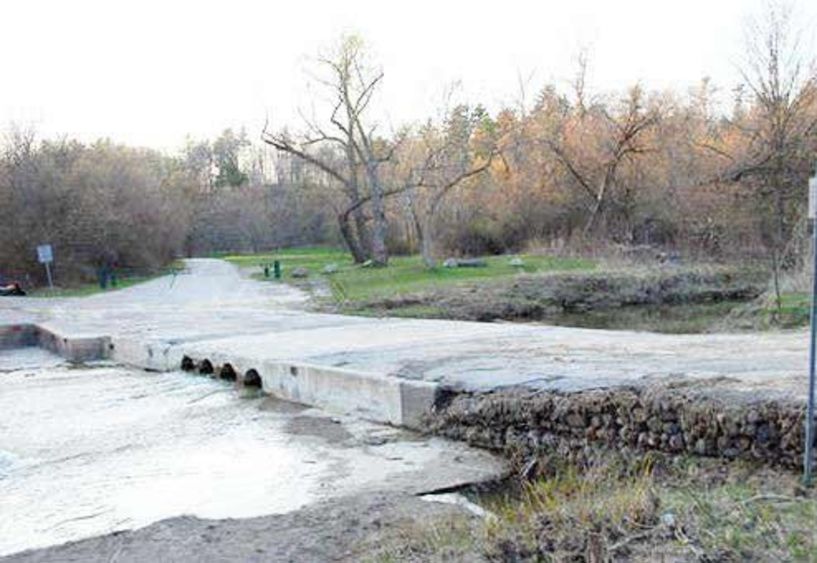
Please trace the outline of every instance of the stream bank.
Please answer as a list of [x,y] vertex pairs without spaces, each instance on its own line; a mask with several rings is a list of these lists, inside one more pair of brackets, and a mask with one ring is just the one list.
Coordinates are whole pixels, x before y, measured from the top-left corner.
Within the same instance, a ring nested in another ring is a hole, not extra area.
[[766,275],[759,271],[722,266],[700,267],[682,267],[667,266],[658,268],[541,274],[520,274],[512,278],[439,288],[435,290],[342,304],[341,311],[376,315],[478,321],[487,322],[494,321],[543,322],[551,324],[589,328],[608,328],[677,333],[705,332],[734,308],[758,297],[766,288]]

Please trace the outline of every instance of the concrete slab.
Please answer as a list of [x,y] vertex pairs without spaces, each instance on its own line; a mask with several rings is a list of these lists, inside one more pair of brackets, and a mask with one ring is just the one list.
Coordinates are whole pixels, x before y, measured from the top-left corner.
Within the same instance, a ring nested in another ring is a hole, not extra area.
[[[304,310],[305,295],[287,285],[252,281],[224,261],[199,259],[189,261],[188,273],[85,299],[26,299],[0,302],[0,324],[7,318],[35,318],[57,334],[110,335],[110,357],[127,364],[158,370],[177,369],[184,354],[197,359],[208,358],[258,369],[270,388],[321,401],[312,388],[282,386],[275,374],[299,365],[316,374],[353,374],[381,382],[384,396],[391,396],[393,405],[379,409],[390,422],[411,393],[395,395],[390,378],[482,390],[518,385],[566,391],[635,384],[657,378],[682,377],[731,382],[730,386],[760,393],[769,390],[802,398],[806,389],[806,332],[800,331],[747,334],[673,335],[511,324],[399,319],[379,319],[320,314]],[[326,392],[324,406],[332,403],[363,412],[372,401],[372,396],[362,392],[357,402],[346,402],[353,394]]]

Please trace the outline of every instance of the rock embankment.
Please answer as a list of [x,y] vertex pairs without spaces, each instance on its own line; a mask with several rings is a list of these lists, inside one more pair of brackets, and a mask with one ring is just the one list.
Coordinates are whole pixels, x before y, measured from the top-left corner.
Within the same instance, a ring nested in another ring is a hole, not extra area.
[[428,418],[429,429],[434,433],[500,452],[519,461],[552,454],[578,462],[598,448],[613,448],[620,451],[636,453],[654,450],[676,454],[688,454],[760,461],[782,467],[796,467],[802,464],[804,417],[802,405],[784,397],[753,397],[743,392],[726,388],[715,392],[700,383],[675,383],[568,393],[522,389],[499,390],[494,392],[453,394],[439,404]]

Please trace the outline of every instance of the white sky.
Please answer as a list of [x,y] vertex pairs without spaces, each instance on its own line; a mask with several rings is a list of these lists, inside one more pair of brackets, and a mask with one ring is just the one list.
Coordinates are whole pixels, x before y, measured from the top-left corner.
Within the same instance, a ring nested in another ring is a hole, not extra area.
[[[448,85],[461,80],[463,97],[495,109],[518,98],[520,77],[528,81],[530,96],[547,81],[565,82],[572,74],[578,49],[588,45],[591,53],[590,86],[605,90],[623,87],[639,79],[650,89],[673,88],[683,90],[709,75],[727,92],[736,82],[734,67],[740,55],[745,17],[759,12],[762,0],[509,0],[495,1],[412,0],[164,1],[142,0],[8,0],[2,5],[0,122],[34,125],[43,137],[64,134],[90,140],[104,136],[123,142],[172,149],[180,147],[186,136],[213,137],[224,128],[245,126],[255,139],[268,113],[276,126],[297,123],[297,108],[309,108],[305,68],[321,49],[329,46],[343,31],[361,34],[386,72],[382,97],[392,125],[429,116]],[[817,22],[817,1],[795,0],[798,24],[813,28]]]

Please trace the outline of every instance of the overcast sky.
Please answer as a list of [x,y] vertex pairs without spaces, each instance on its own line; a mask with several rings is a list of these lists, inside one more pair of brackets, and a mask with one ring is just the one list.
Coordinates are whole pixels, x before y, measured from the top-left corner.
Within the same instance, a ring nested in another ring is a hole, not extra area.
[[[448,85],[460,80],[462,97],[495,109],[518,98],[520,78],[532,93],[548,81],[565,82],[573,71],[577,52],[585,45],[591,53],[590,86],[603,90],[620,88],[640,79],[648,88],[684,90],[709,75],[727,91],[736,83],[735,64],[741,53],[744,21],[762,8],[761,0],[533,0],[529,1],[377,0],[224,1],[122,0],[29,0],[4,3],[0,48],[3,76],[0,86],[0,122],[34,125],[43,136],[63,134],[89,140],[107,136],[117,141],[169,149],[180,147],[186,136],[213,137],[223,128],[244,126],[256,138],[267,114],[276,126],[297,123],[297,108],[309,108],[305,67],[345,31],[361,34],[386,72],[382,98],[392,125],[430,115]],[[798,22],[813,29],[817,21],[817,1],[797,0]]]

